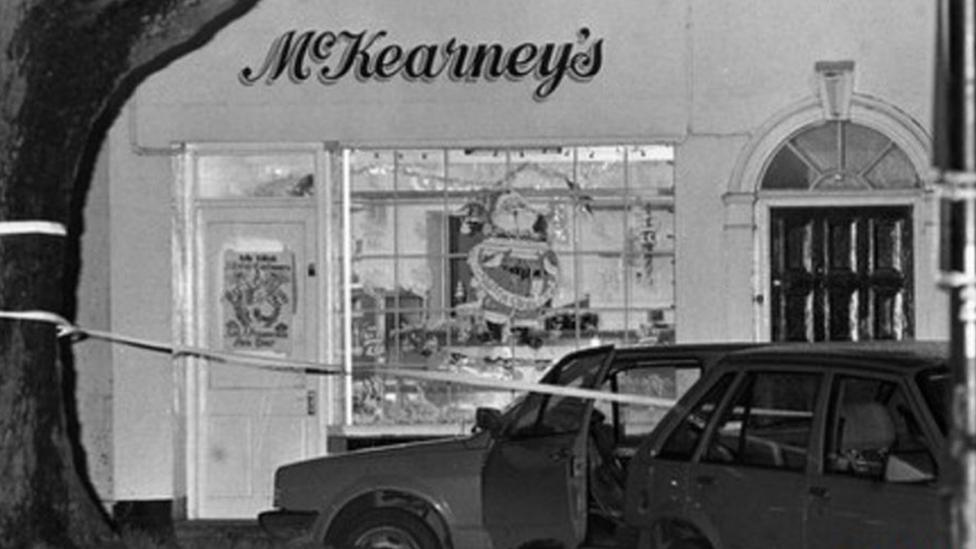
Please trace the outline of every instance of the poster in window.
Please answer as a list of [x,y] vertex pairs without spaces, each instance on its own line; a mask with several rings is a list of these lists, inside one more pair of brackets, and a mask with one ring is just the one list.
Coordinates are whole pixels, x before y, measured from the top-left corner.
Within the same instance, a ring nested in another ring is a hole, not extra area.
[[224,285],[222,299],[224,312],[223,339],[225,349],[235,351],[256,350],[287,354],[291,352],[293,332],[295,289],[294,255],[291,251],[269,252],[244,252],[229,250],[224,255]]

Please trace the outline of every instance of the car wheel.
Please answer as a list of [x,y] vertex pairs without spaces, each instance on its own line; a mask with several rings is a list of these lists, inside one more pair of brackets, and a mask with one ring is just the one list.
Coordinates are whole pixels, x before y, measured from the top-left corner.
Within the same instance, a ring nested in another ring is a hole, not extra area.
[[389,509],[375,509],[358,516],[342,527],[338,539],[338,547],[347,548],[400,549],[442,549],[438,538],[426,523],[409,512],[393,508]]

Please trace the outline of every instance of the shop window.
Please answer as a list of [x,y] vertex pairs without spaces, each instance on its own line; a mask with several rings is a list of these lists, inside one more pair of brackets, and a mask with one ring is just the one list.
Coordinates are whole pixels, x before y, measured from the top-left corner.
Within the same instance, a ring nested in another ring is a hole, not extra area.
[[196,196],[203,199],[291,198],[309,198],[314,196],[315,184],[314,178],[315,168],[315,156],[311,154],[284,153],[271,155],[236,153],[198,155],[195,166],[197,183]]
[[526,381],[536,380],[550,361],[573,349],[597,343],[670,343],[674,332],[674,207],[673,150],[665,146],[611,146],[603,147],[555,147],[527,150],[491,149],[355,150],[349,154],[353,302],[347,319],[353,326],[354,423],[450,423],[472,419],[476,406],[504,406],[512,397],[511,393],[398,380],[382,375],[382,367],[414,367]]

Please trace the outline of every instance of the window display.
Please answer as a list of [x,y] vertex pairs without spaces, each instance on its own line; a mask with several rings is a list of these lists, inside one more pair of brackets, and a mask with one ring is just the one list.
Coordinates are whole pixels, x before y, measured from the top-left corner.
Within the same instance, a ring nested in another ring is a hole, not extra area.
[[674,226],[672,149],[662,146],[517,149],[355,150],[349,154],[352,268],[353,419],[356,424],[450,423],[472,419],[477,406],[506,404],[513,396],[509,393],[394,379],[382,375],[383,367],[414,367],[534,382],[551,361],[568,350],[597,343],[671,342],[674,328]]

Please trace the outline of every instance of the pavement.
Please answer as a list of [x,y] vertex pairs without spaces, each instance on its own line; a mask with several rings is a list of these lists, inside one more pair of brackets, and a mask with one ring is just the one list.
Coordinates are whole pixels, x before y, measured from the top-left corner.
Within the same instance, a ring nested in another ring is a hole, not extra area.
[[293,549],[284,542],[271,538],[259,526],[256,521],[237,521],[196,520],[192,521],[178,521],[164,527],[142,528],[124,528],[121,535],[125,549]]

